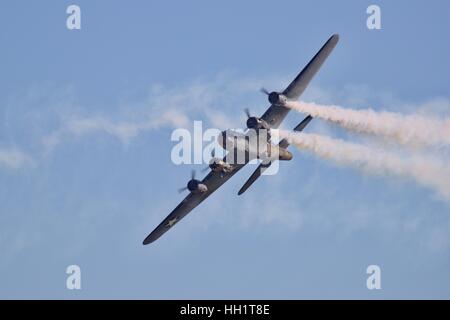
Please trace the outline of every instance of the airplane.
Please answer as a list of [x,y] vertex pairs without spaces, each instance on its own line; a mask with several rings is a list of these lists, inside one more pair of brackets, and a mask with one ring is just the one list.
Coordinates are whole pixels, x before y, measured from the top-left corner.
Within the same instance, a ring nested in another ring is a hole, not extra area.
[[[255,158],[264,159],[239,191],[238,195],[243,194],[263,173],[276,160],[283,160],[288,161],[292,159],[292,155],[287,149],[290,143],[284,138],[276,145],[271,142],[270,129],[277,129],[290,110],[284,104],[290,100],[297,100],[338,43],[339,35],[334,33],[285,90],[281,92],[269,92],[264,88],[260,90],[266,94],[271,105],[261,117],[252,116],[246,109],[247,119],[246,124],[249,131],[256,132],[257,137],[264,137],[265,142],[259,145],[256,152],[251,152],[248,142],[249,133],[240,133],[233,130],[225,130],[219,135],[217,143],[225,150],[232,151],[243,147],[245,156],[241,161],[236,161],[236,152],[230,152],[223,158],[216,158],[213,152],[209,166],[211,170],[203,180],[197,180],[193,171],[186,187],[179,191],[189,190],[189,193],[173,211],[144,239],[143,245],[151,244],[169,230],[248,163]],[[300,124],[295,127],[293,131],[301,131],[308,125],[312,118],[309,114]]]

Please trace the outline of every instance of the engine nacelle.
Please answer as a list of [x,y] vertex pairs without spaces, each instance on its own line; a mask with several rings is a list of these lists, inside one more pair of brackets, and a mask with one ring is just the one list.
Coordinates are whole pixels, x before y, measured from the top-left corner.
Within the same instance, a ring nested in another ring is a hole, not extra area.
[[212,158],[210,161],[209,166],[212,171],[217,172],[221,172],[225,173],[233,171],[232,170],[232,166],[221,159],[219,158]]
[[208,189],[206,185],[202,184],[199,180],[193,179],[192,179],[188,182],[187,186],[188,190],[192,192],[198,192],[202,193],[207,191]]
[[284,105],[287,101],[287,97],[280,93],[276,92],[272,92],[268,95],[268,99],[271,104],[276,105],[280,105],[280,106]]
[[246,122],[247,128],[256,130],[263,129],[270,130],[270,127],[267,122],[260,118],[256,117],[249,117]]

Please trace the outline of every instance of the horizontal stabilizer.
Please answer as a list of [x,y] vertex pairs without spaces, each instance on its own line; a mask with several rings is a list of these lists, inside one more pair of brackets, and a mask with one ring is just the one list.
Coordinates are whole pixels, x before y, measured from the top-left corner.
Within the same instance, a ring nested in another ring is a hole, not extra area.
[[[300,123],[294,129],[294,131],[301,132],[309,123],[313,118],[313,117],[309,115]],[[279,144],[280,147],[285,149],[289,146],[289,142],[286,139],[282,139]]]
[[311,115],[308,115],[304,120],[299,123],[294,129],[294,131],[301,132],[309,123],[313,118]]
[[261,163],[258,167],[253,173],[250,177],[245,183],[239,191],[238,194],[239,195],[243,194],[262,174],[271,164],[271,162],[265,164],[263,163]]

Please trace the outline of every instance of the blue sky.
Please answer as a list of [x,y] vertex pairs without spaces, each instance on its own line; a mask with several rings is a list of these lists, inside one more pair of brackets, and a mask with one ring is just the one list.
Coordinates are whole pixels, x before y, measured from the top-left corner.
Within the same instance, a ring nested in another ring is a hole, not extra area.
[[[1,1],[0,8],[1,69],[0,80],[0,298],[150,298],[258,298],[275,299],[322,298],[449,298],[450,278],[450,204],[438,198],[434,192],[406,179],[365,175],[293,149],[294,161],[281,164],[277,176],[262,178],[241,198],[236,193],[255,168],[245,168],[162,238],[150,246],[142,246],[142,239],[185,197],[176,191],[187,183],[191,168],[201,170],[202,166],[175,166],[170,159],[172,130],[178,126],[192,127],[192,120],[202,120],[210,127],[244,126],[246,107],[261,115],[269,104],[258,88],[283,89],[333,32],[341,35],[340,43],[305,93],[304,100],[407,113],[418,112],[449,116],[450,48],[448,41],[448,1],[376,1],[382,12],[382,30],[370,31],[366,28],[366,8],[373,1],[285,1],[189,1],[47,1]],[[362,139],[316,119],[306,130],[358,141]],[[78,264],[82,271],[82,290],[69,291],[65,286],[67,265]],[[82,30],[66,30],[66,7],[75,2],[82,10]],[[366,267],[374,263],[382,267],[382,290],[366,289]],[[287,129],[301,121],[302,115],[291,111],[286,122]],[[448,160],[449,150],[440,150],[440,155]]]

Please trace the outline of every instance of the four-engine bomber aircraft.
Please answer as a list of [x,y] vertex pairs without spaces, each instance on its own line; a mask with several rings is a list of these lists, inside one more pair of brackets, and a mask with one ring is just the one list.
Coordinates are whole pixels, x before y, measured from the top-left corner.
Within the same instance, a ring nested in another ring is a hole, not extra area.
[[[270,166],[272,160],[292,160],[292,155],[287,149],[289,142],[283,138],[276,147],[270,142],[270,129],[278,128],[290,109],[284,106],[285,101],[298,99],[338,42],[340,36],[336,34],[331,37],[292,82],[283,92],[268,92],[265,88],[261,90],[268,95],[268,99],[271,105],[261,118],[253,116],[247,111],[248,118],[246,124],[248,128],[256,132],[264,131],[269,133],[265,136],[267,148],[276,150],[277,159],[269,158],[262,162],[238,193],[240,195],[247,190],[252,183]],[[191,191],[185,198],[146,238],[143,242],[144,246],[156,240],[191,211],[229,179],[247,163],[252,160],[251,156],[245,157],[244,161],[235,161],[235,153],[230,152],[222,159],[213,157],[209,165],[211,172],[201,181],[195,179],[195,174],[193,170],[191,179],[184,189]],[[219,136],[218,143],[225,149],[229,151],[237,147],[237,137],[243,133],[230,132],[228,129]],[[308,116],[293,130],[302,131],[311,120],[312,116]],[[228,159],[229,155],[233,153],[233,159]]]

